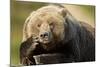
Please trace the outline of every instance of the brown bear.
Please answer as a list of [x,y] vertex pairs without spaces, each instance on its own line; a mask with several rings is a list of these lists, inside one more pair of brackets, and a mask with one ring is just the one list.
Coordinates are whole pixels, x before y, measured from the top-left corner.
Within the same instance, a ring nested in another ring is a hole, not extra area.
[[64,6],[52,5],[47,5],[49,6],[45,6],[37,10],[32,12],[28,18],[26,19],[23,30],[23,40],[20,47],[20,60],[21,64],[26,65],[31,65],[35,64],[35,61],[33,57],[35,55],[45,54],[52,53],[59,53],[64,54],[67,58],[71,58],[75,61],[73,62],[94,61],[95,59],[95,43],[94,28],[88,24],[83,22],[81,22],[74,18],[70,13]]

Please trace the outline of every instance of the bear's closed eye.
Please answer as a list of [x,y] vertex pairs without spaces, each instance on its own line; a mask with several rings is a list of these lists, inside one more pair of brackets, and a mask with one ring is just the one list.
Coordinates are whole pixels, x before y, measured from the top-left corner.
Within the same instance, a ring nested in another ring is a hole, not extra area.
[[51,31],[54,27],[54,23],[52,22],[53,23],[49,23],[49,24]]
[[42,24],[37,24],[37,27],[40,27],[41,25]]

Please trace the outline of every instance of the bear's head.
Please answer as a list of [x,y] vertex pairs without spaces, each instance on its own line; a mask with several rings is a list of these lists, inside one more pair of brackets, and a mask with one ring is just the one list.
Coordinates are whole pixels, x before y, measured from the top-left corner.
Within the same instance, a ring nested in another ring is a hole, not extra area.
[[56,46],[57,43],[59,43],[64,40],[65,34],[65,30],[68,30],[64,28],[67,26],[65,18],[67,15],[67,11],[66,9],[59,6],[49,5],[50,6],[43,7],[31,13],[27,20],[26,20],[23,31],[23,39],[24,41],[31,37],[38,39],[40,43],[42,43],[44,47],[48,49],[48,50]]

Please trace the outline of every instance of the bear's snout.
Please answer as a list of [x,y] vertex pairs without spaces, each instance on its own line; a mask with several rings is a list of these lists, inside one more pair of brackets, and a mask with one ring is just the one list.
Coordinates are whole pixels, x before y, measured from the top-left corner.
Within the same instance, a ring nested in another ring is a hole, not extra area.
[[40,38],[40,42],[45,44],[50,42],[51,41],[50,34],[49,32],[42,32],[42,34],[41,32],[39,36]]
[[41,33],[40,36],[41,38],[45,38],[49,36],[48,32],[43,32],[45,33]]

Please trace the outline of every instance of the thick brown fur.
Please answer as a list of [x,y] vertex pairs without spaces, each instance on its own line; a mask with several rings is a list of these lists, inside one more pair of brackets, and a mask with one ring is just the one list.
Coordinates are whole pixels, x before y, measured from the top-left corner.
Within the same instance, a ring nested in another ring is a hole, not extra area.
[[[66,8],[62,6],[50,5],[41,8],[35,11],[33,11],[27,19],[24,25],[23,32],[23,40],[20,47],[20,59],[21,64],[26,65],[31,65],[35,64],[35,61],[33,57],[35,55],[50,53],[60,53],[65,54],[67,58],[73,58],[74,60],[74,62],[93,61],[95,60],[95,39],[94,28],[88,24],[83,22],[81,22],[75,19]],[[45,33],[46,31],[48,34],[48,38],[47,36],[48,41],[44,41],[40,36]]]

